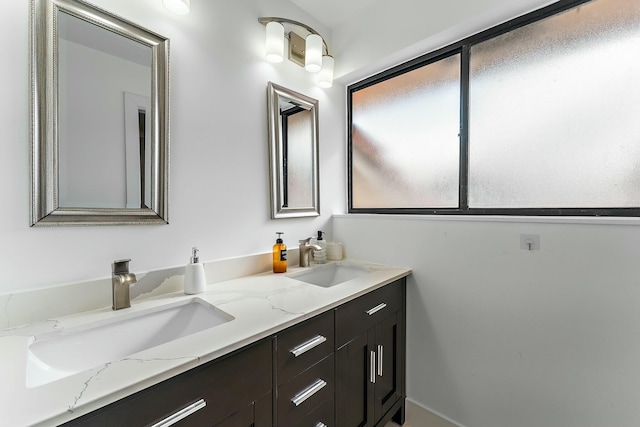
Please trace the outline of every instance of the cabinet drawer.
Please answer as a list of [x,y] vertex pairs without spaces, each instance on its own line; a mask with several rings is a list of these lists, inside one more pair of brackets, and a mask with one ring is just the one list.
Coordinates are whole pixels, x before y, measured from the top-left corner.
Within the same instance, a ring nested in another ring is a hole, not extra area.
[[272,386],[271,340],[267,339],[222,359],[193,369],[114,403],[76,420],[69,422],[67,426],[103,426],[136,427],[144,425],[152,425],[190,407],[192,413],[173,425],[194,427],[198,426],[209,427],[270,391]]
[[276,339],[277,347],[277,381],[278,385],[285,383],[309,367],[315,364],[333,352],[334,346],[334,319],[333,312],[331,311],[315,317],[288,329],[278,334]]
[[334,399],[333,395],[329,399],[313,410],[307,415],[297,422],[296,427],[335,427],[334,416]]
[[333,405],[334,383],[334,355],[332,354],[312,367],[303,372],[289,382],[278,387],[277,410],[278,425],[283,426],[299,426],[298,422],[303,419],[312,411],[325,402],[330,401]]
[[339,348],[398,310],[402,309],[402,302],[403,294],[402,287],[403,279],[401,279],[358,298],[337,308],[335,317],[336,327],[336,347]]

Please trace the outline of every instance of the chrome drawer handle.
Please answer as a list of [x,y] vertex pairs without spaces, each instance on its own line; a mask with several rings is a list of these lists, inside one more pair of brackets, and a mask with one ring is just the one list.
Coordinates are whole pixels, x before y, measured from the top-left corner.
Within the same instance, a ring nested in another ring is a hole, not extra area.
[[319,423],[316,423],[315,427],[327,427],[327,425],[322,422],[317,422]]
[[317,379],[315,382],[304,390],[294,396],[291,400],[294,405],[298,406],[308,399],[327,385],[325,381],[321,379]]
[[327,338],[321,335],[319,335],[306,342],[294,348],[289,351],[296,357],[297,357],[306,352],[323,343],[327,341]]
[[168,427],[176,423],[198,411],[206,406],[206,401],[203,399],[201,399],[184,408],[164,419],[152,425],[151,427]]
[[386,307],[386,303],[382,303],[366,311],[365,312],[370,316],[383,309]]
[[378,369],[377,367],[378,372],[378,376],[382,377],[383,375],[383,353],[384,349],[383,345],[378,345]]
[[374,384],[375,384],[376,380],[375,371],[375,367],[376,355],[374,351],[370,351],[370,382]]

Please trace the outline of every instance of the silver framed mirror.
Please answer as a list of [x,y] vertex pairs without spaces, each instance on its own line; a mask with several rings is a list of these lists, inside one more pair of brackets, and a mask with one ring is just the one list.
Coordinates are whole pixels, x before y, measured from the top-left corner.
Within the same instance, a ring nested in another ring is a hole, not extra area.
[[168,223],[169,155],[169,40],[107,11],[80,0],[31,0],[30,44],[31,114],[31,226],[68,225],[162,224]]
[[268,82],[268,111],[271,195],[271,218],[307,217],[320,215],[319,184],[318,129],[318,100],[306,96],[273,83]]

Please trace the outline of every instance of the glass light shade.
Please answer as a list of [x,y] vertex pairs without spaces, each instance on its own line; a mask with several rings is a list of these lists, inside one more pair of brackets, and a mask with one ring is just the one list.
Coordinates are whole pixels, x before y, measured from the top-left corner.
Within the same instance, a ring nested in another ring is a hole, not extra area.
[[316,73],[320,71],[322,67],[322,52],[323,40],[319,35],[315,34],[311,34],[306,38],[305,51],[305,69],[310,72]]
[[266,24],[266,53],[265,58],[270,62],[277,63],[283,61],[284,53],[284,26],[278,22],[273,21]]
[[190,10],[190,0],[163,0],[163,4],[166,9],[173,13],[180,15],[187,15]]
[[324,88],[330,88],[333,82],[334,68],[334,58],[328,55],[322,56],[322,68],[318,75],[317,85]]

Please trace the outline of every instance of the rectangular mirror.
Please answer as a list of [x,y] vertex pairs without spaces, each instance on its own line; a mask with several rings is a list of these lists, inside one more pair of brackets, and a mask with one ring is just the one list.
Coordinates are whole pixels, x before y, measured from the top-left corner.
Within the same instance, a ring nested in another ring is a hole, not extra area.
[[318,101],[270,82],[268,86],[268,100],[271,190],[271,218],[278,218],[316,216],[320,215],[319,206],[318,123]]
[[32,151],[32,170],[31,225],[158,224],[166,224],[168,220],[168,164],[169,160],[168,119],[168,39],[87,3],[77,0],[32,0],[31,29]]

